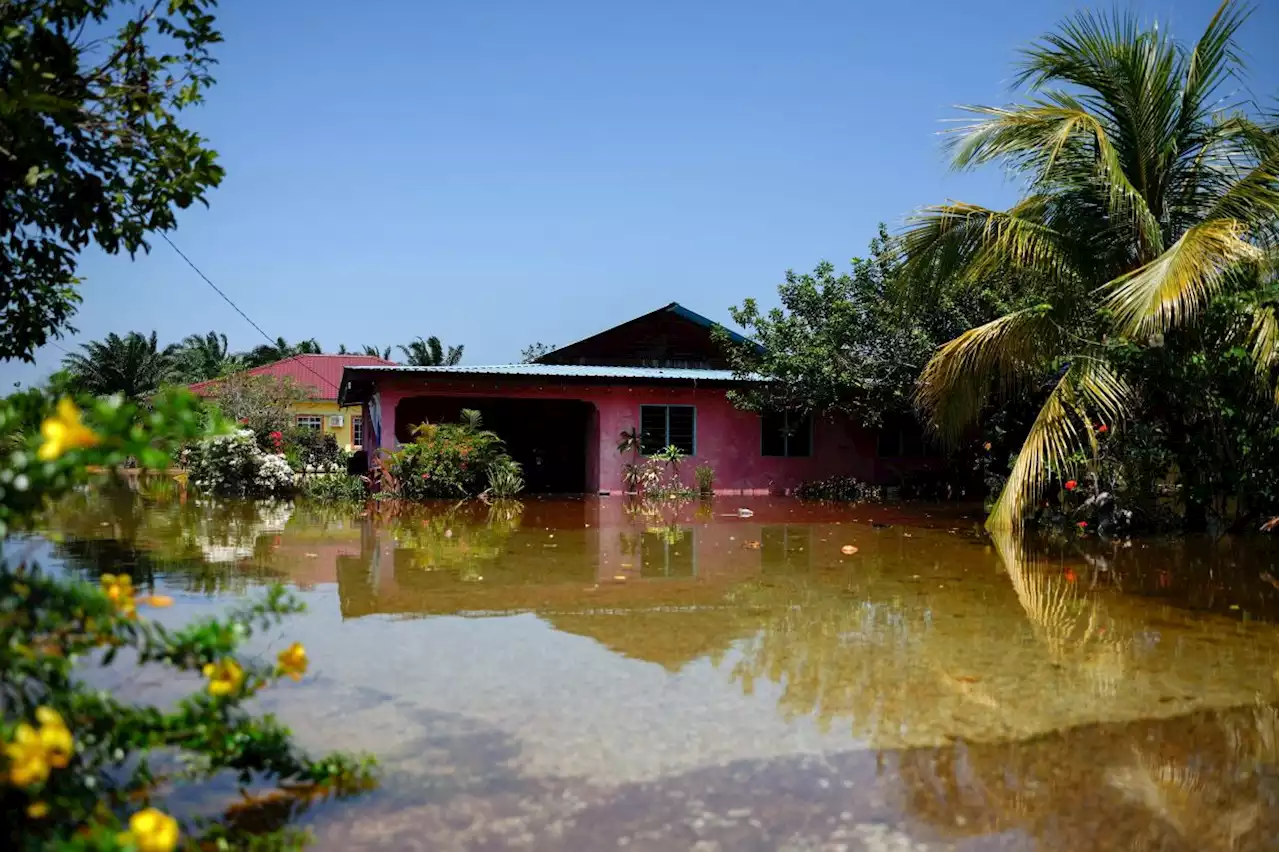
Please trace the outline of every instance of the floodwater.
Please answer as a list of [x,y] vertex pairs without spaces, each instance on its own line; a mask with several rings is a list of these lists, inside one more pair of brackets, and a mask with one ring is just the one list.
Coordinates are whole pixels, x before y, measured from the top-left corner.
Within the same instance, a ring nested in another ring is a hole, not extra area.
[[[273,686],[256,703],[286,719],[307,748],[367,751],[381,759],[380,788],[364,797],[312,807],[294,816],[315,835],[317,849],[830,850],[1274,850],[1277,845],[1277,550],[1274,538],[1109,543],[1090,538],[1024,543],[986,537],[976,516],[953,508],[814,506],[779,499],[721,498],[710,504],[641,506],[617,498],[429,507],[399,514],[340,511],[302,504],[236,504],[93,492],[76,496],[51,514],[46,539],[22,543],[35,557],[87,576],[125,568],[178,601],[155,617],[173,623],[206,616],[280,581],[302,598],[309,609],[248,650],[268,656],[294,639],[307,646],[313,668],[302,683]],[[136,700],[163,703],[200,684],[136,671],[95,675]]]

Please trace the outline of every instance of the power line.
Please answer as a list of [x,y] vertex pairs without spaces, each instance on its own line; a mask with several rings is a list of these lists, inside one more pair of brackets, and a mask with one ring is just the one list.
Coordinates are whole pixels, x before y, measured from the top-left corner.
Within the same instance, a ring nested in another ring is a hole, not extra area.
[[[159,232],[160,236],[196,273],[207,284],[243,318],[256,330],[261,334],[268,343],[273,345],[277,342],[266,332],[222,290],[188,257],[183,253],[165,233]],[[298,365],[314,375],[322,382],[321,391],[324,384],[328,384],[328,380],[306,364],[305,360],[297,360]],[[288,360],[296,358],[296,354],[283,360]]]

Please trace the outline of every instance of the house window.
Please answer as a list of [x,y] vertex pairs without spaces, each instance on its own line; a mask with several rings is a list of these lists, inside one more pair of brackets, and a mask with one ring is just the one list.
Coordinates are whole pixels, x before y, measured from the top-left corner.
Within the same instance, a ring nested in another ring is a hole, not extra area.
[[674,444],[684,455],[696,455],[696,415],[694,406],[684,405],[642,405],[640,417],[641,447],[643,455],[652,455]]
[[297,428],[319,431],[323,429],[323,417],[319,415],[299,415],[296,420]]
[[356,447],[363,446],[363,421],[361,416],[354,416],[352,419],[352,445]]
[[779,457],[809,457],[812,453],[813,420],[810,414],[790,413],[768,413],[761,415],[761,455]]

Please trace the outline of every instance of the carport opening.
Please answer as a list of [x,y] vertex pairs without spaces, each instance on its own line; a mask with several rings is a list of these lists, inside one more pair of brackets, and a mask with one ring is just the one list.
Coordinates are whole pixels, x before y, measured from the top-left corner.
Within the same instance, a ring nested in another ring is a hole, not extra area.
[[595,406],[585,401],[507,398],[417,397],[399,401],[396,411],[396,440],[407,443],[412,440],[412,427],[423,422],[458,422],[463,409],[470,408],[480,412],[484,428],[494,432],[505,442],[509,455],[523,466],[527,494],[581,494],[593,489],[587,481],[591,422]]

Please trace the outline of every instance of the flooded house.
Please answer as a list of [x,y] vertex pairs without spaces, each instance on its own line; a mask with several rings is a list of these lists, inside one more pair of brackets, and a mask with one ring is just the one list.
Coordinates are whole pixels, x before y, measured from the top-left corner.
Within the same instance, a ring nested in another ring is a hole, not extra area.
[[[523,465],[528,493],[622,493],[624,466],[636,460],[634,451],[618,450],[622,435],[635,431],[642,457],[675,445],[682,453],[681,476],[691,482],[695,466],[711,465],[717,494],[786,493],[804,481],[840,475],[891,485],[918,464],[919,443],[901,430],[877,434],[834,412],[814,415],[762,414],[737,408],[726,394],[761,380],[736,374],[714,333],[717,323],[673,302],[522,364],[432,366],[350,365],[343,371],[338,404],[362,407],[361,420],[366,426],[365,451],[369,457],[412,440],[412,427],[425,422],[457,422],[463,409],[479,410],[485,426],[503,438],[512,457]],[[734,342],[747,343],[746,339],[726,329]]]

